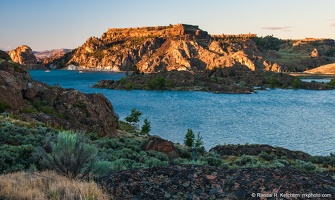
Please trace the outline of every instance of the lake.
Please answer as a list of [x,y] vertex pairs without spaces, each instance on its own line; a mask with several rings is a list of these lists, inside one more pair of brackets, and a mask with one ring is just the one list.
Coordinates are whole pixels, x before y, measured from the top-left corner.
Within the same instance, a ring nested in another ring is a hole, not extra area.
[[31,76],[36,80],[52,85],[57,84],[65,88],[74,88],[85,93],[102,93],[110,100],[116,113],[123,119],[130,114],[131,109],[135,108],[143,113],[141,117],[141,123],[146,117],[151,123],[152,129],[150,133],[181,144],[188,129],[192,129],[196,135],[199,131],[203,137],[204,145],[207,150],[219,144],[268,144],[274,146],[279,146],[293,150],[300,150],[313,155],[328,155],[335,152],[335,90],[326,91],[270,89],[266,91],[259,91],[254,94],[216,94],[205,92],[165,91],[141,91],[137,90],[127,91],[91,88],[98,80],[105,79],[119,80],[125,73],[101,72],[90,72],[78,73],[78,71],[53,70],[49,73],[39,70],[29,70]]

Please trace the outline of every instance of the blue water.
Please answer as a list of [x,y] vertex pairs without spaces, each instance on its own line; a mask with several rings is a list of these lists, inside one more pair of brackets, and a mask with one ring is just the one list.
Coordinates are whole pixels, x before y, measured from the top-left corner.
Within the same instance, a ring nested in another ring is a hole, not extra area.
[[301,150],[313,155],[328,155],[335,152],[335,91],[287,90],[278,89],[263,91],[250,95],[216,94],[204,92],[160,91],[125,91],[91,88],[90,86],[102,79],[119,79],[125,74],[108,72],[90,72],[78,73],[78,71],[53,71],[49,73],[39,70],[30,71],[31,76],[36,80],[52,85],[57,84],[66,88],[74,88],[86,93],[103,93],[112,103],[117,114],[123,119],[130,114],[132,107],[142,111],[142,120],[148,118],[152,127],[151,133],[176,142],[182,143],[186,132],[190,128],[196,133],[201,132],[206,150],[219,144],[234,144],[257,143],[283,147],[293,150]]

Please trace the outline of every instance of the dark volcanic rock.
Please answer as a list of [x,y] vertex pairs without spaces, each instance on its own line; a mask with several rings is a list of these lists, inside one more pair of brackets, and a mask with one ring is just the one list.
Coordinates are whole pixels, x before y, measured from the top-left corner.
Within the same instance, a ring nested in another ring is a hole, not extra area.
[[100,183],[107,189],[114,199],[244,199],[261,199],[260,195],[270,195],[268,199],[275,199],[275,193],[281,199],[293,199],[279,196],[287,194],[300,194],[297,199],[308,199],[302,194],[328,194],[332,195],[329,199],[335,195],[335,181],[330,175],[298,171],[290,168],[273,168],[226,170],[210,167],[185,165],[183,166],[157,167],[153,168],[125,171],[109,175],[101,178]]
[[209,150],[214,152],[222,157],[223,156],[237,156],[248,155],[257,156],[262,152],[275,155],[279,158],[283,156],[287,157],[289,159],[295,159],[306,160],[311,157],[310,155],[304,152],[298,151],[293,151],[280,147],[273,147],[269,145],[261,144],[254,144],[250,145],[223,145],[225,146],[218,145]]
[[146,150],[154,150],[168,155],[169,159],[174,159],[179,157],[179,154],[177,150],[172,142],[161,138],[157,136],[153,136],[144,144],[143,149]]
[[4,52],[0,51],[0,101],[8,106],[7,111],[21,115],[24,120],[29,121],[40,121],[58,127],[62,127],[67,129],[80,130],[95,132],[103,136],[108,135],[114,135],[116,132],[116,120],[113,108],[110,102],[102,94],[84,94],[76,90],[70,89],[64,89],[56,86],[52,87],[42,83],[32,80],[26,68],[16,63],[12,62]]

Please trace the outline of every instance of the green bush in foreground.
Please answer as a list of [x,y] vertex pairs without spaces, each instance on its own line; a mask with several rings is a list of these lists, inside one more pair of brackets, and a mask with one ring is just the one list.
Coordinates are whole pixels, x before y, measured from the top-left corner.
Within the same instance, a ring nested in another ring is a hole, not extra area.
[[54,170],[63,175],[69,178],[75,178],[79,176],[84,177],[88,175],[91,170],[94,163],[96,152],[95,146],[86,143],[83,136],[66,131],[64,131],[59,133],[55,142],[51,142],[51,150],[52,151],[48,152],[42,149],[42,154],[43,162],[49,169]]

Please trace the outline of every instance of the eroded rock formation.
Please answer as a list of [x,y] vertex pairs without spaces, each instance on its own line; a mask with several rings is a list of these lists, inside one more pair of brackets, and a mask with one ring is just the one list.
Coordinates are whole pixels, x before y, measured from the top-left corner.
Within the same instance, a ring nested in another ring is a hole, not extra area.
[[0,51],[0,97],[1,109],[21,116],[24,120],[32,122],[36,121],[40,121],[55,127],[99,133],[98,134],[103,136],[116,134],[116,120],[113,107],[109,101],[102,94],[84,94],[76,90],[70,89],[65,89],[55,86],[53,87],[33,80],[30,76],[26,67],[12,61],[5,52]]
[[[223,68],[238,65],[242,65],[246,66],[252,70],[261,69],[273,70],[268,65],[264,65],[262,54],[257,48],[251,38],[256,36],[253,34],[240,35],[234,36],[230,35],[226,36],[210,36],[207,32],[202,30],[197,26],[182,24],[177,25],[135,28],[115,29],[110,29],[99,38],[91,37],[80,47],[76,49],[70,54],[49,64],[51,68],[62,68],[66,66],[67,69],[101,70],[124,71],[131,71],[136,69],[146,73],[154,72],[175,70],[196,72],[217,67]],[[280,65],[273,69],[280,70]]]
[[32,65],[37,64],[37,61],[35,56],[33,53],[32,49],[26,45],[22,45],[11,51],[10,50],[9,55],[13,61],[18,63],[22,65]]

